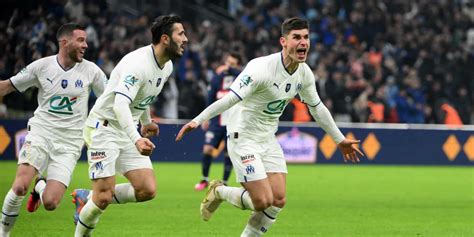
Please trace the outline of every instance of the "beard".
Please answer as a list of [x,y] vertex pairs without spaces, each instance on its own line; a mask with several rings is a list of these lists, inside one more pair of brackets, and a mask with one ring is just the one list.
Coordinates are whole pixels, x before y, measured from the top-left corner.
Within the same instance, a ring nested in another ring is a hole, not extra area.
[[68,52],[68,57],[73,61],[79,63],[83,61],[83,57],[82,59],[79,55],[80,53],[73,49]]
[[178,45],[175,41],[171,39],[170,44],[166,49],[165,52],[166,50],[167,56],[168,54],[171,60],[176,59],[181,57],[183,55],[178,51],[180,51],[180,47]]

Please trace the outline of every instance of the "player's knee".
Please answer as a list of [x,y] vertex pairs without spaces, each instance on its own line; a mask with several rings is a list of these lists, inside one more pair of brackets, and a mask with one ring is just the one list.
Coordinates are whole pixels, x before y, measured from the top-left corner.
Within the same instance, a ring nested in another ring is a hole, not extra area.
[[275,197],[273,201],[273,206],[277,207],[282,208],[285,206],[286,202],[286,197],[278,197],[280,198]]
[[28,185],[20,184],[19,183],[15,183],[12,187],[13,192],[18,196],[25,196],[27,194],[28,190]]
[[51,211],[55,210],[58,206],[60,202],[60,198],[56,197],[44,197],[43,195],[43,205],[46,210]]
[[138,190],[136,190],[137,196],[137,201],[141,202],[146,201],[153,199],[156,195],[156,187],[149,187],[149,188]]
[[103,191],[96,194],[97,193],[94,193],[95,199],[94,197],[94,202],[99,208],[104,209],[111,203],[112,203],[113,197],[113,191],[111,190],[106,190],[108,191]]
[[252,200],[255,210],[256,211],[262,211],[266,209],[271,206],[273,201],[271,197],[263,197],[261,198],[257,198],[254,200]]

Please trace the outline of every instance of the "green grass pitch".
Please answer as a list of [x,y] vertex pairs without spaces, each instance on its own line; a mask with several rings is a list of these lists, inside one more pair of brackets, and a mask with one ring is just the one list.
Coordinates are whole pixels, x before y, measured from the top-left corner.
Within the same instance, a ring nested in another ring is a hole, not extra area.
[[[328,237],[376,236],[451,237],[474,236],[474,167],[432,167],[340,165],[289,165],[289,174],[287,184],[287,204],[266,236],[315,236]],[[158,196],[153,200],[145,203],[118,205],[111,205],[102,217],[93,236],[113,237],[123,236],[239,236],[251,212],[239,210],[227,203],[223,204],[209,222],[200,221],[199,204],[205,192],[194,192],[193,187],[200,177],[200,166],[196,163],[154,163],[158,186]],[[53,212],[47,212],[42,208],[34,213],[27,213],[24,204],[12,236],[73,236],[74,228],[72,219],[73,207],[69,194],[74,188],[91,186],[87,176],[87,165],[81,161],[75,171],[73,180],[59,208]],[[1,203],[15,176],[16,166],[15,162],[0,162],[0,193]],[[222,174],[222,163],[214,164],[211,170],[211,177],[220,178]],[[231,185],[236,185],[233,176]],[[125,181],[120,177],[119,182]]]

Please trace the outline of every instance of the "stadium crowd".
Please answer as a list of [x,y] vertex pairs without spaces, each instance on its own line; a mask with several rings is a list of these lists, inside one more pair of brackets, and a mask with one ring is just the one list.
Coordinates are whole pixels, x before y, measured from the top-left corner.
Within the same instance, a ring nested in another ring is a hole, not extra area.
[[[311,51],[307,61],[317,78],[317,88],[322,99],[337,121],[356,122],[427,123],[472,124],[474,119],[474,5],[468,0],[413,1],[399,0],[340,0],[336,1],[320,0],[275,1],[261,0],[196,1],[192,3],[205,9],[209,4],[225,12],[225,16],[196,14],[184,7],[170,10],[183,17],[189,42],[184,55],[175,65],[175,74],[168,82],[165,89],[155,104],[155,113],[158,117],[188,119],[195,117],[206,105],[207,86],[225,53],[230,50],[240,52],[245,62],[256,57],[279,51],[280,24],[287,16],[299,16],[309,20],[311,29]],[[45,0],[41,1],[30,1],[22,7],[2,9],[0,20],[0,80],[8,79],[32,61],[57,52],[55,33],[60,24],[70,21],[78,22],[87,27],[88,47],[85,58],[96,63],[108,75],[122,56],[143,45],[147,44],[151,38],[148,27],[155,16],[160,15],[159,7],[133,11],[125,11],[110,3],[121,1],[91,0]],[[31,90],[23,94],[14,93],[0,99],[0,118],[28,118],[37,106],[35,90]],[[300,116],[306,113],[305,108],[294,102],[289,105],[283,117],[286,121],[307,121],[312,116]]]

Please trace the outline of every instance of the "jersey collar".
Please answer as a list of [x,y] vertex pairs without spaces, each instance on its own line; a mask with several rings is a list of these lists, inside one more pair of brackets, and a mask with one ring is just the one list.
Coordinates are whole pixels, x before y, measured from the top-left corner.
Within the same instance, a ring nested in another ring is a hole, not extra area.
[[151,45],[152,52],[154,59],[156,63],[156,64],[160,70],[163,70],[164,66],[163,64],[163,68],[161,67],[160,66],[157,59],[155,54],[154,51],[153,45]]
[[298,70],[299,66],[299,64],[296,70],[292,73],[291,74],[285,66],[283,60],[283,52],[280,52],[280,58],[281,64],[282,66],[289,76],[291,76]]
[[56,61],[59,67],[65,72],[66,72],[74,68],[77,64],[76,62],[72,67],[71,67],[67,69],[66,69],[60,64],[58,59],[58,55],[56,55]]

